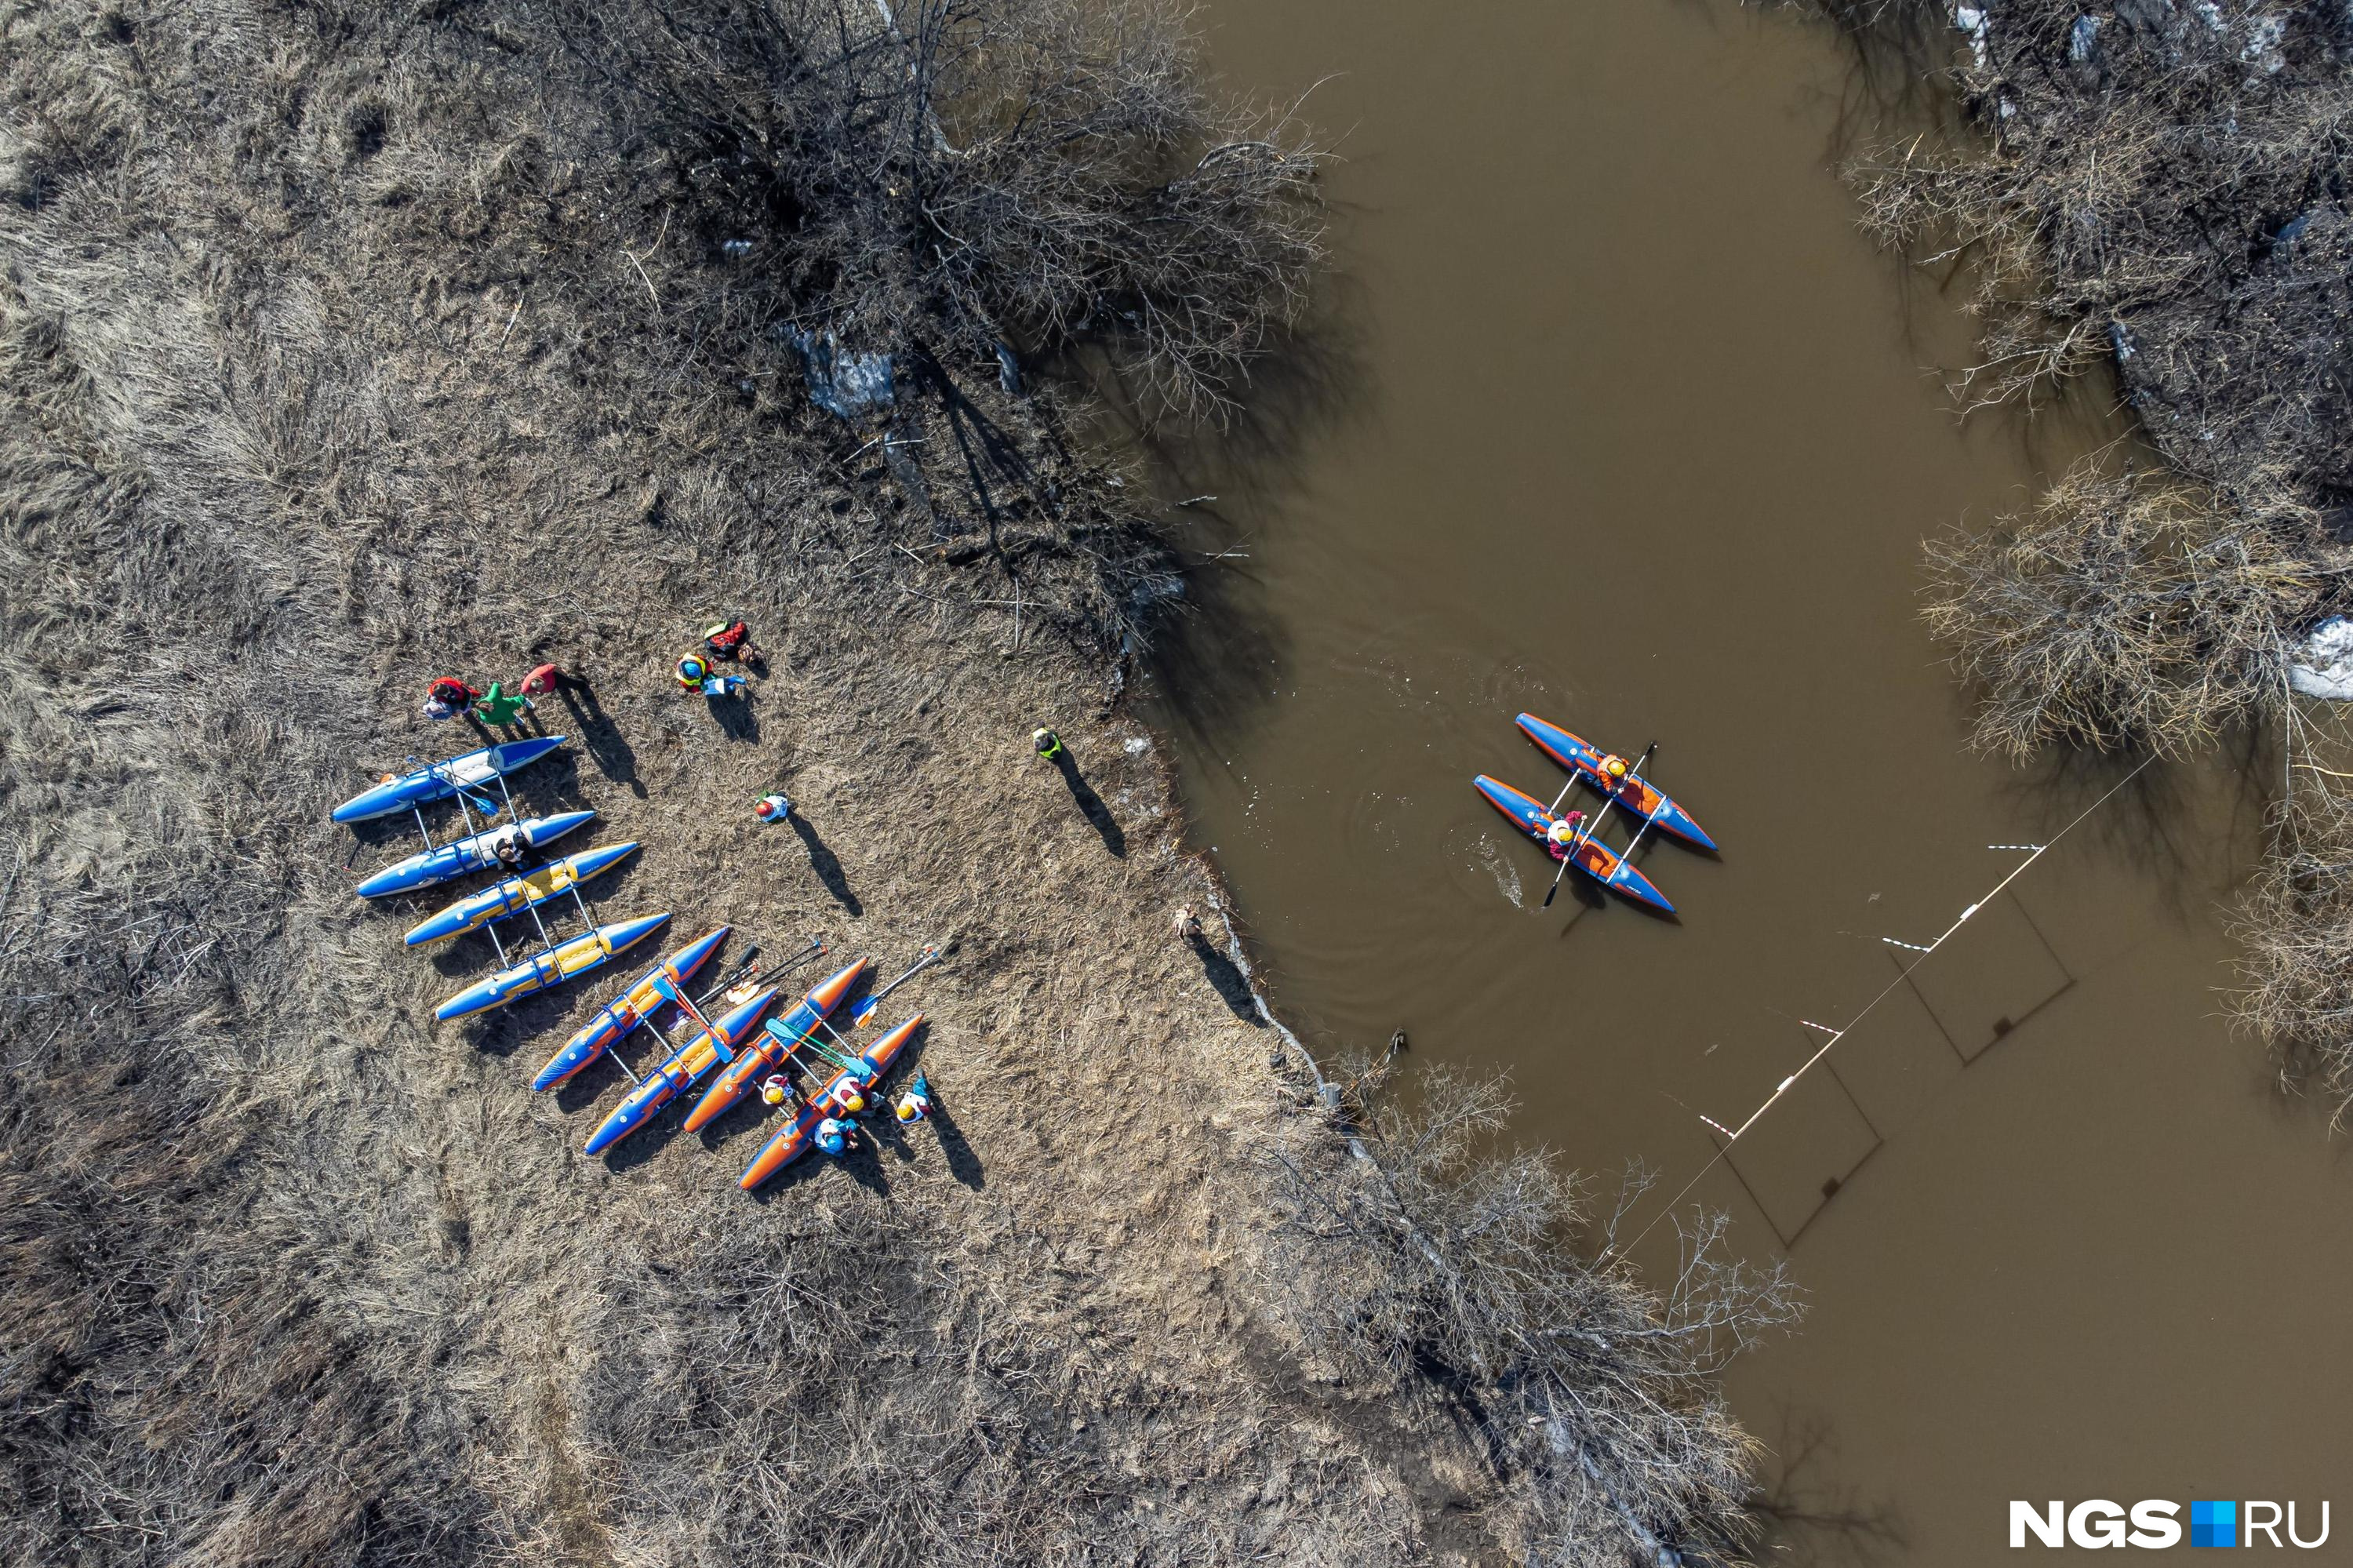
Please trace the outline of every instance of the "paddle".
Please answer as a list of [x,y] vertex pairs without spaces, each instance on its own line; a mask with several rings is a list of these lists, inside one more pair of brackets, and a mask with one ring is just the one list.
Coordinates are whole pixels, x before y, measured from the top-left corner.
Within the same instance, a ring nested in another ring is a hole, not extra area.
[[682,990],[672,983],[667,975],[657,975],[653,980],[653,989],[658,996],[675,1004],[702,1030],[710,1034],[715,1043],[719,1041],[719,1033],[695,1004],[684,993]]
[[1619,857],[1619,868],[1622,873],[1634,870],[1631,858],[1642,837],[1657,821],[1666,804],[1666,798],[1661,792],[1658,805],[1646,814],[1641,824],[1625,850]]
[[[453,795],[489,821],[500,815],[501,807],[485,795],[475,792],[480,787],[460,781],[447,770],[459,758],[452,758],[444,762],[427,766],[423,770],[449,787]],[[417,759],[412,756],[408,760],[415,763]]]
[[[839,1070],[855,1072],[861,1070],[864,1065],[849,1042],[843,1040],[826,1020],[820,1018],[816,1021],[815,1029],[823,1030],[844,1051],[853,1052],[851,1055],[842,1055],[818,1043],[814,1031],[803,1033],[797,1040],[789,1042],[786,1046],[787,1050],[807,1048],[821,1059]],[[783,1032],[773,1024],[768,1027],[771,1035],[783,1040]]]
[[915,963],[894,980],[861,999],[852,1009],[851,1021],[854,1026],[862,1026],[874,1015],[881,1002],[889,993],[922,969],[937,961],[941,955],[940,948],[935,945],[928,945],[923,950]]
[[[1611,789],[1603,805],[1591,820],[1582,827],[1563,856],[1560,869],[1541,907],[1549,908],[1567,869],[1578,848],[1591,840],[1609,809],[1617,802],[1617,789]],[[1654,739],[1646,749],[1631,772],[1639,772],[1655,751],[1656,744]]]
[[[805,947],[785,960],[776,969],[775,973],[779,978],[816,957],[822,956],[827,950],[827,945],[821,938],[812,937]],[[703,1000],[707,1001],[710,996],[723,991],[743,976],[744,967],[759,955],[761,948],[755,943],[746,954],[744,964],[740,964],[712,992],[706,993]]]
[[756,943],[753,943],[731,969],[713,983],[697,1001],[707,1005],[712,998],[722,996],[731,987],[754,969],[762,952],[762,948]]

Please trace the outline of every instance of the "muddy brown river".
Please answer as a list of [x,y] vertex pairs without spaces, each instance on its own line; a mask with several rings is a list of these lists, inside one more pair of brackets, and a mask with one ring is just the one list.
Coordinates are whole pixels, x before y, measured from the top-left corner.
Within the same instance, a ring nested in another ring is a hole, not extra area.
[[[1592,1172],[1642,1160],[1662,1175],[1642,1219],[1692,1179],[1756,1256],[1787,1258],[1811,1312],[1729,1373],[1791,1561],[1974,1564],[2006,1553],[2009,1499],[2299,1499],[2306,1529],[2343,1473],[2336,1404],[2353,1380],[2342,1305],[2353,1297],[2352,1174],[2319,1109],[2279,1095],[2261,1053],[2221,1022],[2230,913],[2277,765],[2151,769],[2094,813],[1892,991],[1907,943],[1927,944],[2024,856],[2119,779],[2116,766],[2012,768],[1968,754],[1966,700],[1918,623],[1922,535],[2026,503],[2040,475],[2114,432],[2097,414],[1957,421],[1934,369],[1967,363],[1970,335],[1953,298],[1869,247],[1831,165],[1874,110],[1836,39],[1789,14],[1708,0],[1578,0],[1449,11],[1390,0],[1266,0],[1210,12],[1214,57],[1235,86],[1281,96],[1328,74],[1308,113],[1336,136],[1343,280],[1315,360],[1276,389],[1234,459],[1176,464],[1205,593],[1163,660],[1160,718],[1176,738],[1198,838],[1228,872],[1275,1004],[1327,1058],[1409,1031],[1411,1057],[1508,1067],[1523,1100],[1516,1130]],[[1524,708],[1630,754],[1657,740],[1653,774],[1725,846],[1718,859],[1646,841],[1637,861],[1682,913],[1672,924],[1572,885],[1542,909],[1551,865],[1471,789],[1482,771],[1549,800],[1563,775],[1513,728]],[[1817,1046],[1888,993],[1726,1156],[1702,1117],[1737,1127]],[[2344,1523],[2310,1562],[2347,1557]]]

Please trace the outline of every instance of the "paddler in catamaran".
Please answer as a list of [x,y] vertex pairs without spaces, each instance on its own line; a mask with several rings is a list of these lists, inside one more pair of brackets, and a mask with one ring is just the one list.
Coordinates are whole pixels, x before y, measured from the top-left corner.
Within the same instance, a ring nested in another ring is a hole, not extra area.
[[500,867],[511,873],[520,873],[524,866],[530,844],[518,827],[511,825],[501,832],[491,846],[493,859]]
[[819,1150],[828,1156],[839,1158],[846,1152],[854,1124],[845,1119],[828,1116],[820,1121],[816,1130],[815,1140]]
[[1586,815],[1580,810],[1572,810],[1563,816],[1553,820],[1546,834],[1548,851],[1556,859],[1565,859],[1582,829]]
[[1613,793],[1624,793],[1631,782],[1630,766],[1624,758],[1614,754],[1607,754],[1601,760],[1599,768],[1605,786]]

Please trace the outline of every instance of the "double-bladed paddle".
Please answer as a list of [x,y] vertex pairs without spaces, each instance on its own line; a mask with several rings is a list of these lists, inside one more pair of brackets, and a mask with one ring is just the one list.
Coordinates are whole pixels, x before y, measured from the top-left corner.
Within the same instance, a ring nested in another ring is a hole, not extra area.
[[[1618,790],[1613,788],[1609,792],[1603,805],[1591,820],[1581,828],[1563,854],[1561,865],[1541,907],[1548,908],[1556,895],[1571,861],[1577,850],[1591,840],[1608,811],[1617,801]],[[1654,739],[1646,748],[1641,758],[1629,773],[1629,777],[1640,772],[1655,751],[1656,744]],[[1575,783],[1576,770],[1572,769],[1570,782]],[[1656,817],[1646,818],[1645,826]],[[1565,786],[1562,800],[1566,797],[1567,789]]]
[[923,969],[937,961],[941,956],[941,950],[937,945],[928,945],[922,951],[917,959],[909,969],[888,983],[862,998],[851,1010],[852,1026],[863,1026],[876,1013],[881,1001],[892,991]]

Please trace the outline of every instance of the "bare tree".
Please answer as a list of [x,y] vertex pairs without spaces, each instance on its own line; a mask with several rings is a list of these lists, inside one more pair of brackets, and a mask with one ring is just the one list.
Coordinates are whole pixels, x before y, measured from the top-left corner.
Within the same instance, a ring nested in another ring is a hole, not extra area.
[[1630,1171],[1610,1219],[1588,1228],[1580,1186],[1545,1150],[1493,1147],[1513,1105],[1504,1081],[1440,1068],[1419,1076],[1408,1096],[1364,1076],[1342,1113],[1358,1157],[1282,1162],[1291,1205],[1277,1289],[1306,1349],[1362,1378],[1432,1374],[1482,1434],[1492,1464],[1517,1490],[1522,1549],[1540,1562],[1618,1564],[1629,1557],[1697,1564],[1736,1560],[1741,1551],[1751,1446],[1724,1408],[1712,1381],[1736,1351],[1799,1316],[1798,1294],[1778,1266],[1762,1270],[1729,1253],[1723,1215],[1679,1217],[1680,1265],[1662,1292],[1648,1291],[1613,1250],[1618,1224],[1650,1186],[1647,1173]]
[[1935,635],[1952,645],[1956,665],[1984,692],[1975,738],[1980,747],[2021,758],[2047,744],[2080,744],[2105,749],[2141,746],[2179,754],[2211,743],[2224,725],[2263,714],[2284,698],[2283,645],[2319,600],[2319,575],[2305,555],[2318,522],[2309,511],[2274,501],[2262,515],[2238,514],[2202,486],[2105,473],[2086,463],[2071,471],[2028,516],[2006,516],[1984,531],[1957,530],[1927,546],[1934,585],[1926,617]]
[[941,357],[987,364],[1003,344],[1032,356],[1100,344],[1169,413],[1214,417],[1231,409],[1250,368],[1300,317],[1324,250],[1314,154],[1295,117],[1239,106],[1208,88],[1183,9],[1154,0],[628,0],[620,5],[548,0],[555,27],[655,143],[672,149],[713,245],[742,236],[776,282],[774,313],[888,348],[933,336]]
[[2353,799],[2337,775],[2305,761],[2311,781],[2297,783],[2275,820],[2274,851],[2245,900],[2236,931],[2243,946],[2239,963],[2241,988],[2232,998],[2232,1020],[2272,1047],[2284,1088],[2315,1091],[2332,1101],[2332,1125],[2342,1127],[2353,1107]]

